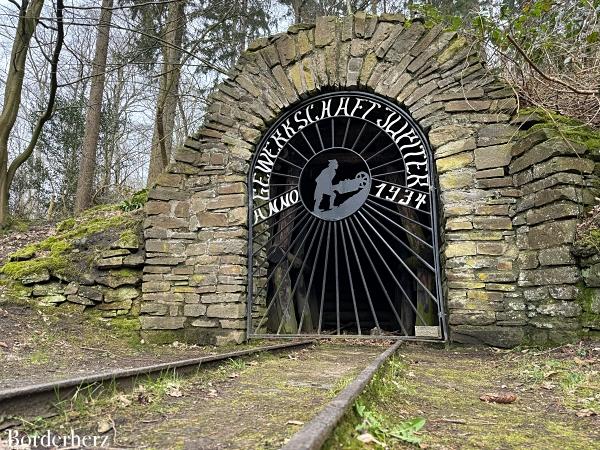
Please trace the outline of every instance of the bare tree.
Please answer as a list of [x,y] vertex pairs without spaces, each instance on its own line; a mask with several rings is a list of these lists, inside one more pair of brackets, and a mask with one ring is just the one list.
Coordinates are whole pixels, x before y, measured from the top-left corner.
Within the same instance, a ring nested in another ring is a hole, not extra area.
[[51,69],[48,102],[45,109],[36,121],[27,147],[8,164],[9,154],[8,142],[20,109],[27,56],[30,48],[30,43],[39,22],[44,0],[22,0],[19,10],[19,15],[10,58],[9,70],[5,84],[5,88],[3,108],[0,117],[0,227],[6,226],[9,218],[9,196],[10,188],[16,172],[23,163],[27,161],[32,154],[44,125],[52,117],[57,87],[57,70],[59,58],[64,39],[63,19],[63,0],[57,0],[56,5],[57,29],[57,37],[52,55],[49,60]]
[[160,78],[160,85],[157,103],[154,129],[151,147],[150,164],[148,173],[147,184],[150,185],[162,171],[169,161],[172,147],[174,125],[178,100],[181,66],[181,47],[185,26],[184,0],[177,0],[168,4],[167,21],[164,37],[164,42],[161,47],[163,63]]
[[75,207],[75,213],[79,212],[91,206],[93,184],[96,166],[96,155],[100,130],[100,125],[102,110],[102,100],[104,89],[109,38],[112,15],[113,0],[103,0],[98,27],[94,60],[92,66],[92,78],[88,103],[86,122],[82,153],[79,169]]

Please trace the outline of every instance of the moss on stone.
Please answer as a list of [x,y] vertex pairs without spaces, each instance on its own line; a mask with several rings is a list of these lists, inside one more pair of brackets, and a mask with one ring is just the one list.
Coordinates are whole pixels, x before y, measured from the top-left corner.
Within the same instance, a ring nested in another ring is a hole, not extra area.
[[0,268],[1,273],[14,280],[20,280],[29,275],[45,270],[54,273],[60,273],[68,275],[74,269],[74,260],[85,256],[76,256],[70,251],[77,245],[77,241],[113,229],[124,229],[121,235],[127,237],[135,236],[141,218],[134,213],[122,213],[116,205],[104,205],[84,211],[81,215],[66,220],[58,224],[56,228],[56,234],[48,237],[41,241],[27,246],[9,255],[10,261]]
[[524,108],[519,111],[519,115],[524,116],[534,116],[542,122],[531,127],[530,131],[536,131],[540,129],[545,129],[550,131],[550,135],[554,134],[555,136],[575,142],[584,146],[595,156],[600,156],[600,130],[596,130],[581,122],[576,119],[539,108]]
[[69,264],[68,258],[64,255],[60,254],[52,254],[25,261],[14,261],[6,263],[0,270],[5,275],[11,279],[16,280],[21,280],[27,276],[33,274],[46,270],[51,271],[63,270],[67,268]]

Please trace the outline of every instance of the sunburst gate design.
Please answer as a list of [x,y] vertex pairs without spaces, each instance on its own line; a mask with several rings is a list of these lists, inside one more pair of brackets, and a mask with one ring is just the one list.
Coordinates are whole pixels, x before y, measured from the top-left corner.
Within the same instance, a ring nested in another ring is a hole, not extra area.
[[424,135],[409,115],[391,102],[371,94],[355,92],[337,92],[312,97],[285,114],[270,128],[257,147],[249,175],[249,217],[248,336],[353,335],[411,338],[427,332],[429,337],[440,338],[446,335],[441,292],[436,214],[436,194],[431,169],[431,153]]

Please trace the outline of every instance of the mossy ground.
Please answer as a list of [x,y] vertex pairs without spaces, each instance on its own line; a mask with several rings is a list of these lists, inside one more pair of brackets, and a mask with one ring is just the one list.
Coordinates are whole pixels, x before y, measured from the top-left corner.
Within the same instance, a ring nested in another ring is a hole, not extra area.
[[[140,342],[138,331],[140,324],[137,318],[120,317],[107,320],[93,314],[74,314],[70,311],[61,307],[40,308],[21,302],[0,299],[0,389],[50,381],[119,368],[125,368],[151,364],[163,361],[169,361],[234,350],[233,346],[216,347],[210,346],[189,346],[178,343],[160,346]],[[254,341],[251,345],[261,345],[260,341]]]
[[[402,348],[398,357],[391,361],[377,377],[359,401],[381,418],[385,426],[391,427],[417,417],[424,417],[427,421],[424,429],[416,434],[421,438],[423,448],[452,449],[579,449],[596,448],[600,438],[600,421],[597,416],[586,416],[592,412],[600,412],[600,376],[597,368],[600,363],[600,346],[592,344],[577,346],[566,346],[554,351],[517,350],[511,351],[494,351],[486,349],[455,348],[445,349],[412,345]],[[372,444],[364,444],[357,439],[358,433],[354,428],[362,421],[354,410],[349,412],[325,447],[331,449],[383,448]],[[485,403],[478,398],[483,394],[510,391],[517,394],[518,400],[511,404]],[[390,439],[386,442],[390,448],[415,448],[398,440]]]
[[120,239],[131,243],[137,234],[142,218],[139,210],[128,212],[123,211],[119,205],[105,205],[87,210],[78,216],[64,220],[56,225],[54,234],[38,242],[31,243],[9,255],[10,261],[6,263],[0,268],[0,272],[10,279],[15,280],[20,280],[27,276],[45,270],[57,273],[75,273],[79,270],[89,269],[90,259],[87,250],[96,244],[110,244],[110,242],[95,242],[106,240],[116,241]]
[[156,380],[143,380],[135,387],[121,390],[109,385],[91,392],[82,392],[77,398],[62,404],[60,415],[51,419],[30,421],[22,430],[31,433],[51,430],[61,435],[73,428],[79,434],[96,434],[99,421],[109,421],[113,428],[108,433],[114,446],[167,450],[178,449],[228,448],[233,449],[276,449],[300,427],[299,423],[308,421],[330,400],[332,396],[381,352],[381,347],[365,345],[353,346],[337,343],[319,345],[315,348],[257,355],[225,362],[217,366],[200,367],[195,374],[183,377],[166,374]]

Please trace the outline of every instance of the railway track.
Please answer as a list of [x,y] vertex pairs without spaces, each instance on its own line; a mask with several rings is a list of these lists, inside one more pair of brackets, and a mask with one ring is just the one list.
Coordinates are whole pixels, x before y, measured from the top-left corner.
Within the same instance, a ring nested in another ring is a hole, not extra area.
[[304,347],[313,344],[314,340],[302,340],[293,342],[273,345],[226,353],[160,363],[157,364],[126,369],[118,369],[85,376],[3,390],[0,390],[0,417],[28,417],[45,416],[52,413],[56,404],[62,400],[72,397],[75,392],[88,387],[108,382],[115,383],[120,387],[131,385],[138,379],[142,377],[156,377],[168,371],[172,371],[182,374],[188,373],[203,365],[212,364],[265,352],[272,352]]
[[[7,427],[1,425],[2,418],[17,417],[24,418],[54,415],[56,403],[70,398],[81,389],[98,386],[104,383],[114,383],[120,387],[135,385],[137,379],[159,376],[167,371],[174,371],[180,374],[190,373],[198,369],[198,367],[266,352],[275,352],[306,347],[315,343],[312,339],[260,347],[221,354],[176,361],[123,370],[116,370],[54,382],[26,386],[0,391],[0,430]],[[307,450],[320,449],[336,426],[385,361],[395,353],[402,342],[397,341],[375,356],[367,366],[334,398],[322,408],[320,412],[291,437],[283,447],[284,450]]]

